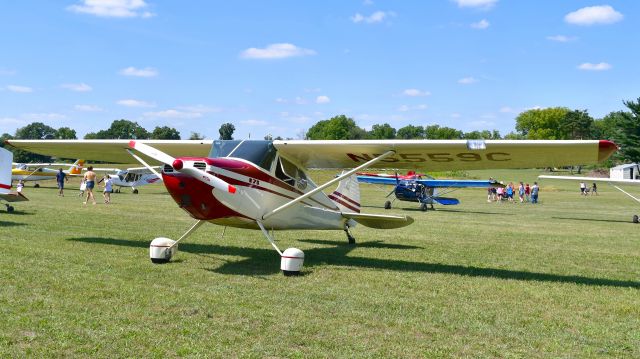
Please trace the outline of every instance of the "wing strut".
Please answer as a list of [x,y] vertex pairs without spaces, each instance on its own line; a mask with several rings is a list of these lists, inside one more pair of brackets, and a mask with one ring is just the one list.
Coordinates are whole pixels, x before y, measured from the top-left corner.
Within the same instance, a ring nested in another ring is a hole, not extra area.
[[640,202],[640,199],[636,197],[625,191],[616,185],[615,185],[612,183],[610,183],[611,185],[617,189],[630,197],[635,200],[639,202]]
[[149,165],[140,157],[135,154],[129,149],[125,150],[138,161],[142,164],[155,175],[162,179],[162,177],[154,168]]
[[308,192],[303,195],[298,197],[271,211],[262,216],[262,219],[265,220],[274,215],[292,206],[297,203],[306,199],[323,190],[333,184],[342,180],[343,179],[364,168],[366,168],[378,162],[395,153],[395,150],[390,150],[377,157],[349,171],[344,173],[339,176],[312,190]]

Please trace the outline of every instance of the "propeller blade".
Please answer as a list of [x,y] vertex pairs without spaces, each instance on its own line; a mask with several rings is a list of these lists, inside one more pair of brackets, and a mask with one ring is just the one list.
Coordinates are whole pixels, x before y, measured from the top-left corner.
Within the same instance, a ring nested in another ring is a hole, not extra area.
[[138,142],[133,140],[129,142],[129,147],[138,151],[149,157],[154,159],[165,164],[172,165],[175,159],[169,155],[143,143]]
[[217,177],[205,171],[197,169],[193,165],[185,164],[182,160],[173,158],[169,155],[143,143],[131,140],[128,146],[158,161],[172,166],[177,172],[184,173],[198,180],[215,188],[232,194],[236,193],[236,187]]

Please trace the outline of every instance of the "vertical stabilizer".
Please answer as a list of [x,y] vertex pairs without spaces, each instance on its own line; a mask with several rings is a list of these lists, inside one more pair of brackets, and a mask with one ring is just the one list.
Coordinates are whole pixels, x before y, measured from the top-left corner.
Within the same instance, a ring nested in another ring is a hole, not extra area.
[[0,194],[5,194],[10,192],[11,184],[11,170],[13,157],[13,153],[3,148],[0,148]]
[[74,175],[80,175],[82,172],[83,167],[85,162],[85,160],[81,159],[79,159],[69,168],[68,173]]
[[337,189],[328,196],[340,209],[343,212],[360,213],[360,193],[356,175],[352,175],[339,182]]

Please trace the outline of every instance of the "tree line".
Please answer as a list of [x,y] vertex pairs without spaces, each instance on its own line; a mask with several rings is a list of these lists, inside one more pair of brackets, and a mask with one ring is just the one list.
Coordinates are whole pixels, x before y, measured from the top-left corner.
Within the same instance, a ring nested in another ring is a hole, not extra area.
[[[511,132],[502,137],[498,130],[487,130],[466,132],[453,128],[436,124],[427,126],[409,125],[396,129],[387,123],[373,125],[369,131],[359,127],[353,119],[341,114],[326,120],[318,121],[306,131],[304,138],[312,140],[405,139],[497,139],[530,140],[603,139],[615,141],[622,148],[613,159],[618,162],[640,162],[640,97],[635,101],[622,101],[628,110],[612,112],[597,120],[590,116],[587,110],[574,110],[564,107],[525,110],[516,117],[515,132]],[[177,140],[182,138],[180,132],[174,128],[166,126],[157,126],[150,132],[136,122],[121,119],[113,121],[109,128],[85,134],[84,139],[154,139]],[[0,147],[6,139],[76,139],[76,131],[68,127],[54,128],[39,122],[34,122],[16,130],[14,136],[4,132],[0,137]],[[37,155],[13,149],[15,162],[49,162],[49,157]],[[232,140],[235,127],[232,123],[223,123],[219,130],[219,139]],[[192,131],[188,139],[199,140],[205,138],[202,134]],[[283,139],[268,134],[265,139]]]

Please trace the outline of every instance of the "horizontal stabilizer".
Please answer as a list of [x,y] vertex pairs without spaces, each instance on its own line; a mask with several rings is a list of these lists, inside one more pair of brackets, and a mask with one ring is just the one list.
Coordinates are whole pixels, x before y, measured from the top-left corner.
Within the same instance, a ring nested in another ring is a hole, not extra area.
[[409,216],[403,216],[383,215],[373,214],[351,213],[343,213],[342,214],[344,218],[352,219],[357,222],[367,227],[379,229],[392,229],[404,227],[409,225],[414,222],[413,218]]
[[457,205],[459,204],[459,200],[455,198],[439,197],[433,197],[433,200],[442,205]]

